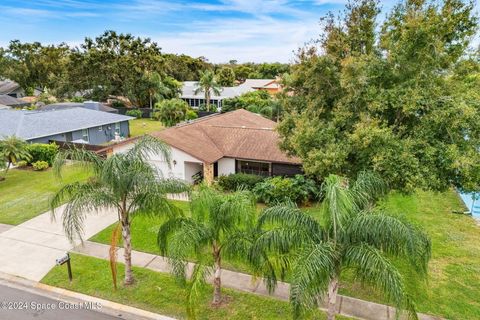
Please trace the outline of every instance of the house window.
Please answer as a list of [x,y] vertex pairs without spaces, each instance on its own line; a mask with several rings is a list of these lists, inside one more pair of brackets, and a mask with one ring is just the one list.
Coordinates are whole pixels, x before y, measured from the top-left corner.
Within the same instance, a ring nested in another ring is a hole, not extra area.
[[253,174],[263,176],[270,176],[271,174],[271,164],[267,162],[259,162],[251,161],[237,160],[237,162],[236,169],[237,173],[242,173]]
[[120,123],[115,123],[115,133],[119,135],[120,135]]
[[103,130],[103,126],[99,126],[98,129],[98,131],[102,131]]
[[89,136],[88,129],[83,129],[82,132],[82,139],[85,141],[89,142]]

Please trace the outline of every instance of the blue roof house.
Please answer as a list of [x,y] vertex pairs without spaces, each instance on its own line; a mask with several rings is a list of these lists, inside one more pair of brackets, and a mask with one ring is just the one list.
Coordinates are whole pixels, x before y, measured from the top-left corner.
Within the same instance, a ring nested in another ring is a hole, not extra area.
[[106,143],[118,138],[129,136],[129,125],[128,121],[135,118],[127,116],[82,108],[68,108],[64,109],[46,111],[28,110],[0,109],[0,140],[4,137],[14,135],[29,142],[36,143],[48,143],[50,140],[98,145]]

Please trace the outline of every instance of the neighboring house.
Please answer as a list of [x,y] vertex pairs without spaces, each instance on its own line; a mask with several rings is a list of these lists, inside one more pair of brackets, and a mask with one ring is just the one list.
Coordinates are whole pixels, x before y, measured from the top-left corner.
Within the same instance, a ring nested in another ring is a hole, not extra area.
[[135,118],[132,117],[114,114],[82,108],[67,108],[62,110],[42,111],[34,110],[30,111],[26,110],[16,110],[0,109],[0,138],[14,135],[29,142],[38,143],[47,143],[50,141],[58,141],[82,143],[97,145],[106,143],[116,139],[125,138],[129,136],[129,125],[128,121]]
[[23,107],[28,106],[31,104],[30,103],[17,98],[15,98],[9,95],[3,94],[4,95],[0,95],[0,104],[12,107]]
[[151,134],[167,143],[171,148],[171,161],[170,166],[159,158],[152,155],[150,162],[164,175],[185,180],[192,183],[196,174],[201,173],[206,181],[210,182],[218,176],[241,172],[266,176],[279,175],[293,175],[302,172],[299,158],[290,157],[279,148],[279,137],[275,129],[276,123],[259,115],[239,108],[239,110],[205,117],[169,128]]
[[[4,80],[0,80],[0,95],[4,95],[2,94],[8,95],[15,98],[21,98],[25,96],[25,92],[21,87],[19,84],[14,81],[6,79]],[[39,89],[35,89],[34,92],[34,96],[37,96],[43,92]]]
[[266,91],[272,95],[273,95],[281,91],[281,86],[278,81],[277,79],[246,79],[243,83],[238,86],[242,87],[246,87],[251,88],[255,90],[261,90]]
[[113,108],[106,105],[102,103],[91,101],[86,101],[82,103],[68,102],[64,102],[51,104],[39,107],[38,106],[37,110],[47,111],[45,110],[60,110],[70,108],[84,108],[93,110],[106,112],[110,113],[114,113],[119,114],[118,109]]
[[[280,86],[275,79],[247,79],[242,84],[232,87],[222,87],[218,96],[211,92],[210,99],[210,104],[216,106],[217,110],[221,110],[223,100],[229,98],[233,98],[248,92],[259,90],[263,90],[267,91],[271,94],[273,94],[280,91]],[[196,81],[185,81],[183,84],[181,98],[187,102],[191,108],[197,108],[206,103],[204,96],[206,96],[202,90],[196,94],[195,93],[198,87]]]

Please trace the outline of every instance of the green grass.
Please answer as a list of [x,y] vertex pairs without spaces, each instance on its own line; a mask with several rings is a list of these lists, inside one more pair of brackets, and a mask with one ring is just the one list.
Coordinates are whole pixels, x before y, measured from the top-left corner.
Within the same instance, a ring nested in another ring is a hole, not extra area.
[[[455,210],[463,211],[463,205],[455,192],[449,191],[444,193],[420,192],[413,195],[404,195],[395,193],[389,196],[383,205],[388,213],[399,215],[403,215],[410,221],[422,227],[430,236],[432,240],[432,257],[429,267],[429,274],[428,281],[424,282],[401,261],[395,262],[403,274],[408,290],[415,300],[419,312],[433,314],[455,319],[480,319],[480,301],[475,298],[480,296],[480,229],[471,217],[451,213]],[[163,221],[161,218],[150,218],[139,216],[134,219],[132,230],[132,240],[134,249],[151,253],[159,254],[156,242],[156,235],[159,227]],[[340,292],[347,295],[381,303],[385,302],[380,293],[354,284],[352,274],[345,272]],[[245,264],[234,261],[225,261],[225,268],[244,272],[248,272],[248,268]],[[94,236],[91,240],[108,244],[111,232],[111,227]],[[304,210],[317,217],[320,213],[317,207],[311,207]],[[188,212],[188,203],[182,202],[176,203]]]
[[158,131],[164,128],[160,121],[153,120],[151,119],[146,118],[144,119],[138,119],[130,120],[129,123],[130,131],[130,135],[131,137],[140,136],[149,133],[157,131]]
[[[480,228],[471,217],[452,213],[453,210],[464,211],[463,204],[453,191],[443,193],[419,192],[413,195],[392,194],[384,204],[386,212],[404,216],[410,221],[418,225],[431,236],[432,244],[432,258],[429,265],[429,273],[427,281],[423,281],[402,261],[395,262],[404,277],[405,283],[417,306],[417,311],[430,314],[438,315],[451,319],[480,319],[480,254]],[[352,285],[352,276],[347,273],[344,278],[340,292],[344,294],[372,301],[383,302],[382,297],[367,288]]]
[[63,184],[81,180],[87,178],[87,173],[79,168],[74,166],[67,166],[63,172],[61,181],[56,177],[51,169],[44,171],[35,171],[27,169],[11,169],[7,175],[6,180],[0,182],[0,223],[17,225],[49,210],[49,201],[53,194],[60,189]]
[[[184,304],[185,300],[186,290],[175,281],[173,277],[167,274],[159,273],[142,268],[133,268],[136,281],[134,285],[129,287],[120,286],[115,292],[112,288],[111,275],[108,261],[76,254],[72,254],[73,281],[69,284],[65,266],[55,267],[41,280],[44,284],[60,287],[147,310],[176,318],[186,318],[185,308]],[[201,292],[197,310],[197,318],[213,320],[226,319],[234,320],[255,319],[267,320],[272,319],[290,319],[291,309],[289,303],[275,299],[226,289],[222,289],[226,302],[222,306],[216,307],[211,306],[212,288],[207,285]],[[309,314],[306,319],[325,319],[325,315],[317,310],[314,314]],[[121,279],[123,272],[123,264],[118,264],[118,273]],[[342,316],[338,319],[347,319]]]
[[[132,238],[132,245],[134,250],[141,251],[158,255],[160,254],[156,241],[158,230],[161,225],[165,220],[165,217],[135,216],[132,221],[132,226],[131,230]],[[115,223],[92,237],[89,240],[105,244],[110,244],[111,236],[112,232],[116,225]],[[227,259],[223,259],[222,264],[224,268],[236,271],[249,272],[249,268],[243,261],[234,261]],[[188,202],[182,201],[172,201],[177,206],[183,210],[188,215],[190,211]],[[120,238],[118,246],[122,246],[122,242]],[[194,261],[193,256],[191,261]]]

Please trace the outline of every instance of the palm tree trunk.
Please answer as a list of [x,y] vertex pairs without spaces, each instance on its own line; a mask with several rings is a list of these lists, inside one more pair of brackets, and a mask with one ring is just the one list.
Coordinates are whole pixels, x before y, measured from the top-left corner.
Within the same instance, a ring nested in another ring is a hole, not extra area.
[[8,161],[7,167],[5,168],[4,173],[4,179],[6,179],[7,174],[12,163],[11,161]]
[[132,269],[132,265],[131,254],[132,250],[131,241],[131,237],[130,222],[125,220],[122,224],[122,233],[124,253],[125,267],[125,276],[124,283],[125,285],[129,285],[133,284],[134,281]]
[[327,320],[335,320],[336,310],[336,302],[338,290],[338,279],[339,278],[335,277],[330,282],[328,286],[327,299]]
[[210,106],[210,90],[208,87],[208,90],[205,90],[205,94],[206,106],[207,112],[209,112]]
[[221,303],[221,258],[220,253],[215,244],[214,246],[214,254],[213,252],[214,258],[214,286],[213,305],[217,305]]

